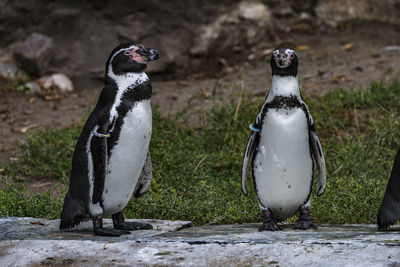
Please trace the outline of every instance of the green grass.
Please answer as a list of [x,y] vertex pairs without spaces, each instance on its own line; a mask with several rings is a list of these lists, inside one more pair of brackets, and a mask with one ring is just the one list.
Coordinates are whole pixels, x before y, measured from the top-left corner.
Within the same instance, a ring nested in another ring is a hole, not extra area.
[[[195,224],[249,222],[260,222],[261,218],[254,190],[249,184],[250,198],[242,195],[240,183],[240,176],[242,156],[249,133],[248,125],[253,121],[261,106],[263,99],[253,102],[246,96],[232,98],[232,103],[224,106],[216,106],[210,111],[199,114],[201,122],[199,126],[193,126],[176,117],[162,118],[159,112],[154,111],[153,132],[151,146],[154,179],[150,190],[141,198],[130,202],[125,210],[126,217],[190,220]],[[373,84],[369,90],[349,92],[342,90],[336,90],[323,97],[316,99],[306,99],[314,119],[325,154],[328,174],[326,193],[318,198],[313,195],[312,217],[315,222],[326,223],[374,223],[390,172],[395,153],[400,144],[399,130],[400,106],[400,82],[396,80],[389,84],[382,81]],[[43,133],[29,136],[25,150],[25,159],[8,167],[6,172],[10,175],[20,174],[32,177],[55,177],[60,179],[64,192],[68,179],[72,152],[82,124],[69,129],[58,131],[48,129]],[[31,216],[51,218],[57,218],[61,210],[62,199],[52,199],[48,193],[27,197],[25,190],[13,185],[9,185],[0,190],[0,216]]]
[[46,218],[55,218],[59,217],[60,212],[62,208],[62,199],[52,197],[49,191],[33,196],[29,196],[23,186],[19,184],[13,184],[11,183],[0,189],[0,217],[19,216],[33,217]]

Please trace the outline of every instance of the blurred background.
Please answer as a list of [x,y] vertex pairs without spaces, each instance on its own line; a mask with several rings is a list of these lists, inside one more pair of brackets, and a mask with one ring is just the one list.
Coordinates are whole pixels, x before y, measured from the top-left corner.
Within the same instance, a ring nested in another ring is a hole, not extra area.
[[244,92],[261,102],[269,88],[270,78],[269,57],[275,47],[285,46],[295,49],[299,58],[299,78],[302,91],[309,97],[315,98],[338,88],[350,90],[367,87],[384,76],[396,77],[400,70],[400,0],[245,0],[241,1],[213,0],[166,1],[156,0],[139,1],[131,0],[112,1],[30,0],[0,0],[0,123],[0,166],[18,160],[22,154],[19,144],[29,132],[41,132],[46,127],[53,129],[64,129],[82,121],[96,102],[103,83],[105,63],[111,50],[120,43],[133,42],[160,49],[162,58],[148,66],[147,72],[153,83],[153,102],[163,116],[180,112],[192,113],[190,106],[208,110],[217,102],[222,104]]

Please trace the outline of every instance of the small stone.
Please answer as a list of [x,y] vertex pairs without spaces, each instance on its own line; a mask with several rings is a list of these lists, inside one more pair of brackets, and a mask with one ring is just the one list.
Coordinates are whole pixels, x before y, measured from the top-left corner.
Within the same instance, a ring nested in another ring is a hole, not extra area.
[[72,82],[66,75],[61,73],[57,73],[52,75],[54,83],[54,85],[62,92],[71,92],[74,90]]
[[310,19],[312,18],[310,14],[306,12],[301,12],[299,17],[301,17],[299,18],[303,20]]
[[254,54],[250,54],[247,58],[248,61],[251,61],[255,59],[255,55]]
[[400,51],[400,46],[398,45],[392,45],[390,46],[386,46],[382,48],[379,49],[380,52],[398,51]]
[[37,82],[44,90],[48,90],[52,89],[53,85],[53,80],[51,76],[45,76],[41,77],[41,78],[37,80]]
[[29,82],[28,82],[23,85],[28,89],[31,94],[38,93],[40,93],[42,91],[42,87],[36,82],[33,81]]
[[74,90],[72,82],[65,74],[60,73],[56,73],[49,76],[44,76],[37,80],[37,82],[43,89],[48,90],[54,89],[59,90],[59,91],[64,93],[68,92],[72,92]]
[[11,64],[0,62],[0,87],[4,87],[3,86],[7,88],[12,87],[17,87],[21,85],[23,83],[29,81],[29,77],[15,66]]
[[0,63],[0,78],[7,79],[11,78],[16,76],[18,71],[17,67],[16,67],[13,65],[1,62]]
[[238,13],[239,17],[240,17],[247,20],[256,20],[254,21],[261,20],[269,20],[271,16],[271,13],[263,3],[256,1],[242,1],[239,5],[238,9]]

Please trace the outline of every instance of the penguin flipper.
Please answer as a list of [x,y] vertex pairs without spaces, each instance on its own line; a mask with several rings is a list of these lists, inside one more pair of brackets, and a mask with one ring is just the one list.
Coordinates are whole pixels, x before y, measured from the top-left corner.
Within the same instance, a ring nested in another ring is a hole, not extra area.
[[59,224],[59,229],[68,229],[72,228],[77,225],[82,221],[84,220],[86,214],[84,206],[81,201],[75,198],[73,198],[70,192],[68,192],[65,198],[61,215],[60,226]]
[[103,138],[94,136],[91,141],[90,148],[92,156],[93,163],[94,183],[92,198],[92,203],[95,204],[101,201],[103,193],[106,173],[107,161],[107,138]]
[[259,133],[255,131],[252,131],[252,132],[248,140],[248,141],[244,155],[243,161],[241,178],[242,186],[242,190],[245,196],[248,196],[247,187],[247,178],[248,168],[250,164],[250,160],[255,148],[256,139]]
[[326,166],[324,157],[321,144],[317,135],[315,131],[311,130],[309,135],[310,137],[312,151],[313,157],[317,165],[318,174],[318,178],[316,196],[320,196],[324,193],[326,185]]
[[388,229],[390,225],[394,224],[395,221],[400,219],[400,148],[397,153],[395,158],[391,175],[387,184],[386,191],[381,205],[379,209],[378,216],[378,222],[379,230],[384,230]]
[[147,192],[151,184],[152,178],[152,164],[149,150],[146,157],[146,160],[137,184],[133,194],[135,198],[141,197],[143,194]]

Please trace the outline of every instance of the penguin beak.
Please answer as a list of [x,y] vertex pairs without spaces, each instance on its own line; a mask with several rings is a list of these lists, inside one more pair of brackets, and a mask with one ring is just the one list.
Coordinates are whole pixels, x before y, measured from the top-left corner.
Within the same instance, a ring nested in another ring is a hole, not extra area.
[[160,56],[160,52],[158,50],[151,48],[147,49],[143,48],[138,48],[140,49],[136,50],[136,53],[140,55],[144,60],[148,61],[152,61],[157,60]]
[[284,64],[285,58],[285,54],[281,53],[278,55],[278,64],[279,66],[283,66]]
[[279,54],[275,56],[275,61],[278,67],[283,68],[284,68],[288,67],[291,63],[291,56],[283,52],[280,52]]

